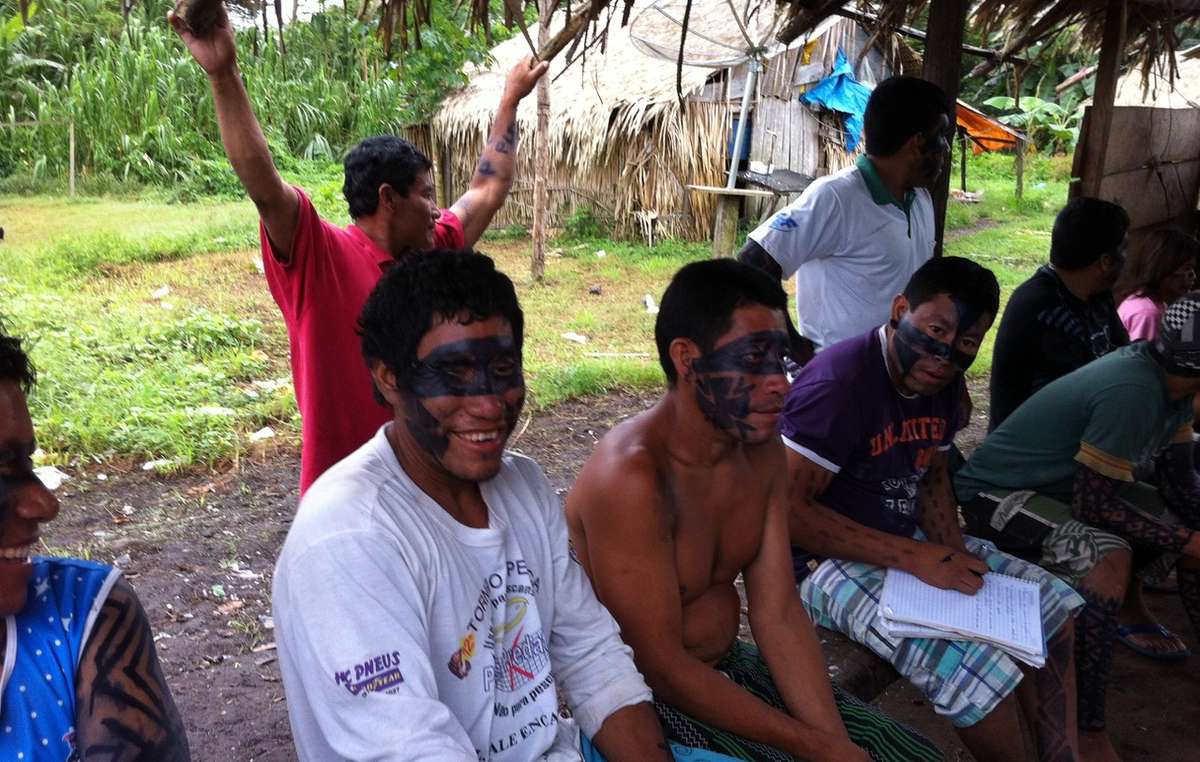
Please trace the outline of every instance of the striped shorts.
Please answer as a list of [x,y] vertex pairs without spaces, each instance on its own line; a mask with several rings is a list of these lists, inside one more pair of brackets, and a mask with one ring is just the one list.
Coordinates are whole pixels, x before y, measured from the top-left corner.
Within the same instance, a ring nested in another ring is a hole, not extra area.
[[[973,641],[890,637],[880,622],[879,605],[886,569],[874,565],[830,559],[821,563],[801,584],[801,598],[815,624],[842,634],[863,645],[888,662],[926,696],[938,714],[945,716],[956,727],[970,727],[984,718],[1013,691],[1023,676],[1018,662],[997,648]],[[1044,638],[1050,640],[1085,602],[1067,584],[1035,565],[997,551],[990,543],[966,536],[966,549],[986,562],[993,571],[1037,582],[1040,586]]]
[[[833,691],[837,709],[851,741],[864,749],[875,762],[937,762],[943,759],[941,752],[928,740],[914,731],[860,701],[834,684]],[[654,705],[665,734],[672,745],[676,760],[686,758],[675,745],[679,744],[691,750],[706,750],[749,762],[796,762],[796,758],[790,754],[765,744],[745,739],[697,720],[669,705],[656,700]],[[730,652],[715,665],[717,669],[751,694],[774,708],[787,712],[787,707],[757,649],[743,641],[736,641]]]

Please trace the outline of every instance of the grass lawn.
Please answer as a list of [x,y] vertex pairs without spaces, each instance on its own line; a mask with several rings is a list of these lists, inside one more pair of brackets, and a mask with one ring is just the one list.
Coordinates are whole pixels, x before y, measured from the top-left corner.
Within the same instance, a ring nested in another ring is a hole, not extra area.
[[[246,200],[179,204],[123,198],[0,197],[0,223],[7,231],[0,253],[0,310],[13,332],[29,338],[41,383],[30,401],[47,461],[161,462],[164,469],[210,464],[245,452],[251,433],[270,425],[285,443],[299,435],[299,421],[290,384],[287,336],[259,269],[255,210]],[[478,246],[515,279],[527,319],[526,364],[532,404],[541,405],[618,386],[649,387],[662,383],[652,339],[654,317],[643,302],[647,294],[657,301],[671,276],[682,264],[708,256],[709,244],[666,242],[654,247],[602,239],[560,239],[553,244],[542,284],[529,279],[529,239],[491,234]],[[1054,214],[1065,199],[1064,162],[1031,161],[1024,200],[1014,200],[1010,156],[983,156],[970,160],[969,188],[985,190],[983,203],[951,206],[947,252],[973,258],[997,271],[1005,297],[1045,259]],[[329,219],[347,221],[335,178],[310,186],[315,204]],[[971,374],[986,375],[990,368],[991,337]],[[566,332],[587,337],[583,345],[562,337]]]

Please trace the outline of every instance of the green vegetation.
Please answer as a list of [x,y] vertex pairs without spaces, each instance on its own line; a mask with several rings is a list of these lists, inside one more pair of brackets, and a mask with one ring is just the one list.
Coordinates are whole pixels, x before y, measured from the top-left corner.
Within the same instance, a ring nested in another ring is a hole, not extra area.
[[[206,78],[164,20],[171,0],[144,0],[124,18],[113,0],[44,0],[29,5],[28,22],[22,22],[17,0],[0,0],[0,120],[15,122],[37,120],[50,123],[35,127],[0,129],[0,189],[13,193],[62,188],[68,161],[68,123],[74,121],[84,189],[115,191],[153,185],[172,198],[191,198],[212,195],[240,196],[241,190],[223,154]],[[428,118],[444,93],[465,82],[464,63],[483,61],[490,44],[482,30],[465,31],[467,10],[462,3],[436,2],[431,21],[407,52],[387,49],[390,39],[373,16],[361,19],[334,3],[309,21],[284,25],[282,44],[276,28],[268,36],[255,24],[238,32],[239,60],[250,98],[280,167],[291,174],[321,173],[356,141],[370,134],[397,133]],[[497,25],[498,39],[510,32]]]
[[[0,196],[0,219],[7,230],[0,254],[0,308],[13,331],[29,338],[41,380],[31,402],[42,445],[51,460],[80,459],[137,463],[162,460],[164,469],[209,464],[255,449],[249,434],[270,425],[283,443],[294,442],[300,427],[290,383],[287,336],[260,270],[254,208],[247,201],[207,201],[183,204],[149,200],[17,198]],[[527,318],[526,365],[531,407],[616,388],[654,388],[663,382],[653,346],[653,316],[644,297],[657,301],[671,275],[684,263],[709,256],[708,243],[661,242],[653,248],[599,237],[594,219],[582,212],[551,246],[543,283],[528,279],[529,240],[518,228],[490,232],[480,247],[514,277]],[[951,204],[947,252],[973,258],[997,271],[1005,297],[1045,259],[1053,216],[1065,198],[1066,160],[1030,158],[1024,199],[1013,199],[1012,155],[985,155],[969,158],[968,187],[985,192],[981,204]],[[306,186],[323,214],[346,221],[336,173],[288,177]],[[991,337],[971,375],[984,377],[990,369]],[[587,337],[581,345],[563,334]]]

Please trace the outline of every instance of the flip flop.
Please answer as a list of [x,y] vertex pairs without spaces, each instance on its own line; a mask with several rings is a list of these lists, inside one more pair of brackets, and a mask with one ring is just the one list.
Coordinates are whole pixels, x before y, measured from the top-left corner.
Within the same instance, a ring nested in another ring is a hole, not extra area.
[[1185,645],[1182,651],[1168,652],[1156,652],[1134,642],[1129,636],[1133,635],[1150,634],[1155,635],[1165,640],[1175,639],[1181,641],[1176,635],[1160,624],[1133,624],[1118,627],[1117,633],[1119,641],[1135,652],[1149,659],[1170,662],[1184,661],[1192,652]]

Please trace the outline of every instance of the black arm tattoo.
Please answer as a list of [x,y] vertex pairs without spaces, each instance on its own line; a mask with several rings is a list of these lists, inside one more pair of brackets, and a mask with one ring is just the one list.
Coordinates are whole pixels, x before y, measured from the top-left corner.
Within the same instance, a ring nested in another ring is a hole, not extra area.
[[494,148],[498,152],[504,154],[512,153],[516,148],[518,140],[518,126],[515,118],[510,124],[505,132],[495,142]]
[[1144,513],[1131,504],[1119,497],[1117,493],[1123,483],[1102,475],[1084,465],[1078,464],[1074,478],[1072,512],[1075,518],[1090,525],[1109,530],[1132,542],[1158,549],[1179,552],[1189,541],[1192,533],[1189,529],[1171,524]]
[[162,673],[146,613],[129,585],[122,579],[113,589],[103,606],[82,655],[76,681],[77,725],[77,744],[81,760],[148,762],[187,762],[191,756],[182,722]]
[[1193,443],[1187,442],[1170,445],[1155,461],[1156,475],[1160,493],[1168,506],[1189,528],[1200,529],[1200,476],[1196,472],[1193,460]]

